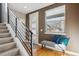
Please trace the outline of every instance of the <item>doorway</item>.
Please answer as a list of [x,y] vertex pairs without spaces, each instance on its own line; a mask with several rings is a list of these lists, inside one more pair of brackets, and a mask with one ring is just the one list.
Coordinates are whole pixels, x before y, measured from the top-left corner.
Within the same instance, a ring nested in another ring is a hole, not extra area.
[[39,35],[38,30],[38,12],[36,12],[29,15],[29,23],[30,29],[33,33],[32,39],[33,37],[32,41],[33,39],[33,44],[38,44],[39,43],[38,36]]

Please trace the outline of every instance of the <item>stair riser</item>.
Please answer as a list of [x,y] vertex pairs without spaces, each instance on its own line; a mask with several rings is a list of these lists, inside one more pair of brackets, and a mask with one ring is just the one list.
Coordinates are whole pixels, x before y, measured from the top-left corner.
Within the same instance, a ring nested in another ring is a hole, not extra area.
[[0,24],[0,26],[6,26],[6,24]]
[[6,25],[5,27],[3,27],[5,26],[0,26],[0,29],[7,29]]
[[12,43],[8,44],[0,45],[0,53],[4,51],[6,51],[16,47],[16,44],[15,43]]
[[0,34],[0,38],[11,37],[11,34]]
[[13,49],[15,50],[8,51],[4,53],[1,53],[0,56],[14,56],[18,55],[19,51],[19,49]]
[[0,30],[0,33],[9,33],[9,30]]

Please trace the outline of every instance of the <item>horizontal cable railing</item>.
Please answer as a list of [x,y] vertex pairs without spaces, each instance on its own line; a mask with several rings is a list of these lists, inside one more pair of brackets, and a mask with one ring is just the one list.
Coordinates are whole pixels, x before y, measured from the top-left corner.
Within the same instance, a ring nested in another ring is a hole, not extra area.
[[32,32],[28,29],[30,28],[28,28],[23,24],[25,23],[22,23],[20,19],[17,17],[15,15],[12,11],[12,10],[8,8],[8,22],[12,28],[16,35],[16,37],[18,37],[20,41],[30,56],[32,56],[33,55],[32,50]]

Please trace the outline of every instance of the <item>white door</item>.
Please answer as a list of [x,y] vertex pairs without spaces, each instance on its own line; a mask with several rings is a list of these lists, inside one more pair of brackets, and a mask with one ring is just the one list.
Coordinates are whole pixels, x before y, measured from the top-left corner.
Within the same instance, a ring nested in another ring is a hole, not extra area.
[[33,39],[32,39],[34,44],[38,44],[38,12],[36,12],[29,15],[29,20],[30,24],[29,22],[30,28],[30,29],[33,33],[33,37],[32,35]]

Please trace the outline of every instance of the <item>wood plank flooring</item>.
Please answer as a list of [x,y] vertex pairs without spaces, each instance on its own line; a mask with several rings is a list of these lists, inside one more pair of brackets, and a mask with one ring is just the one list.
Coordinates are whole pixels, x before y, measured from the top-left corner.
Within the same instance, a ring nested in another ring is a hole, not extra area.
[[53,50],[46,48],[37,47],[34,53],[35,56],[62,56],[65,55],[61,52]]

